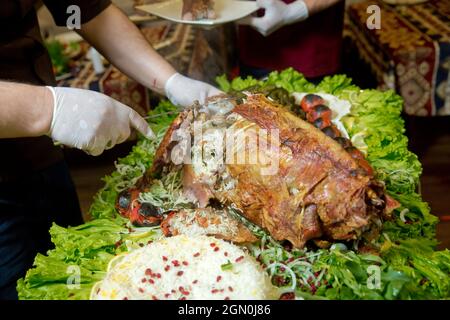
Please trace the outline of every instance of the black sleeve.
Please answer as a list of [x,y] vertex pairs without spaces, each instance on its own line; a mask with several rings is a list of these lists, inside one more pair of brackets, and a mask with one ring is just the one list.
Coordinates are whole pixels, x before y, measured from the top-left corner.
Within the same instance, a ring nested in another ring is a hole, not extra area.
[[55,21],[58,26],[66,26],[67,19],[73,14],[73,12],[67,13],[68,7],[72,5],[77,5],[80,9],[81,17],[80,15],[81,24],[88,22],[99,14],[111,4],[111,0],[42,0],[51,13]]

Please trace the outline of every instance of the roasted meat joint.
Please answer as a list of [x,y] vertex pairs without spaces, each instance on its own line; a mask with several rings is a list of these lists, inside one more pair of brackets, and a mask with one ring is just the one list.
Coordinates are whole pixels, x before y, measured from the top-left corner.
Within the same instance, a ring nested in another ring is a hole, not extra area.
[[[181,233],[185,230],[194,230],[192,224],[203,220],[204,234],[212,234],[239,242],[246,238],[242,234],[245,227],[237,227],[224,219],[229,217],[228,211],[233,210],[250,222],[268,231],[275,240],[288,240],[294,247],[303,248],[309,240],[320,246],[328,246],[335,241],[349,241],[363,237],[372,238],[377,235],[383,219],[389,219],[391,212],[398,204],[385,193],[384,184],[374,178],[372,169],[359,153],[355,157],[350,141],[341,136],[332,138],[313,124],[318,115],[313,114],[325,108],[324,101],[311,95],[305,96],[300,107],[311,121],[305,120],[263,95],[250,93],[242,99],[218,97],[209,102],[208,109],[196,105],[180,114],[172,123],[158,148],[153,165],[133,189],[125,192],[118,198],[117,207],[121,214],[130,218],[136,225],[151,225],[162,222],[165,227],[175,219],[190,225],[165,234]],[[190,214],[186,210],[172,211],[167,215],[160,209],[149,210],[147,203],[139,203],[139,192],[145,192],[155,179],[170,172],[180,172],[182,176],[183,195],[190,201]],[[212,226],[223,225],[222,231],[214,231]],[[347,151],[339,140],[347,141]],[[197,216],[190,219],[186,219],[186,215]]]

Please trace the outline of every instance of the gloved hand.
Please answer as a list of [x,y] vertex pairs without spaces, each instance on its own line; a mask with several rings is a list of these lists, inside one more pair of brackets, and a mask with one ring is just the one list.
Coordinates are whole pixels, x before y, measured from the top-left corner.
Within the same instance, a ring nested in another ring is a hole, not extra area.
[[88,90],[70,88],[54,87],[47,87],[52,91],[54,103],[54,110],[50,130],[48,134],[54,141],[72,147],[81,149],[94,156],[99,155],[106,149],[110,149],[116,144],[124,142],[130,135],[131,127],[136,129],[150,139],[155,136],[147,123],[137,112],[123,104],[103,94]]
[[257,0],[257,5],[261,8],[265,8],[265,13],[263,17],[257,17],[249,16],[239,21],[238,24],[250,25],[263,35],[267,36],[285,25],[287,25],[307,19],[309,15],[307,6],[304,1],[298,0],[291,3],[287,4],[280,0]]
[[165,92],[168,99],[174,104],[178,106],[185,107],[191,106],[193,102],[197,100],[200,104],[204,104],[207,98],[219,94],[223,94],[223,92],[212,86],[206,83],[188,78],[178,73],[175,73],[166,81],[165,86]]

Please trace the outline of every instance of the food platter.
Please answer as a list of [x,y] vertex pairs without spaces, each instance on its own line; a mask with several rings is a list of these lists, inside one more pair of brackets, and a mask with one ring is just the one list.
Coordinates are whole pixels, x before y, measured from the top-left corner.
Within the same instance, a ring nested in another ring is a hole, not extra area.
[[214,9],[218,18],[214,19],[205,19],[193,21],[183,20],[181,17],[183,2],[182,0],[171,0],[167,1],[135,7],[140,11],[151,14],[170,21],[178,23],[200,26],[215,26],[239,20],[249,15],[258,10],[256,2],[252,1],[230,0],[216,0],[215,3]]
[[[251,243],[227,243],[247,258],[258,263],[261,268],[259,274],[270,278],[272,284],[280,290],[280,298],[299,299],[433,299],[449,297],[450,252],[446,251],[435,251],[435,225],[438,219],[431,214],[427,205],[416,192],[421,171],[418,158],[407,149],[407,141],[402,133],[403,123],[400,117],[403,101],[395,93],[372,90],[361,90],[342,74],[327,78],[316,86],[310,83],[300,74],[290,69],[280,72],[273,72],[265,82],[249,78],[230,81],[223,77],[217,80],[223,90],[230,93],[245,92],[258,86],[264,88],[283,88],[291,95],[313,92],[317,95],[330,95],[349,103],[352,107],[340,119],[350,138],[358,137],[357,141],[366,148],[366,158],[384,185],[387,193],[399,203],[389,219],[384,220],[380,234],[369,242],[336,240],[326,248],[309,245],[295,247],[285,241],[276,240],[276,235],[253,223],[244,224],[257,240]],[[35,265],[18,284],[19,298],[24,299],[87,299],[100,288],[106,272],[113,271],[105,277],[114,275],[114,271],[126,258],[161,242],[177,242],[177,235],[168,235],[161,224],[138,226],[129,219],[119,214],[117,202],[121,194],[133,189],[155,160],[154,155],[166,132],[174,120],[176,107],[168,102],[161,102],[149,115],[148,121],[157,134],[157,140],[142,139],[128,156],[118,161],[116,171],[105,179],[105,186],[96,197],[90,211],[94,219],[81,226],[66,229],[55,225],[49,230],[56,248],[36,257]],[[180,175],[173,172],[156,179],[140,197],[138,201],[152,203],[166,210],[185,206]],[[213,255],[220,254],[220,271],[209,282],[208,290],[222,280],[223,272],[228,272],[244,259],[235,256],[227,263],[225,250],[216,249],[219,242],[204,235],[210,243],[203,248]],[[152,266],[176,268],[175,279],[180,280],[197,256],[197,252],[191,252],[192,257],[158,256],[161,261],[151,261]],[[67,268],[78,267],[83,281],[76,290],[67,285]],[[367,286],[376,267],[382,279],[379,286]],[[158,279],[158,271],[152,270],[145,278],[146,283],[154,276]],[[199,236],[183,235],[191,241]],[[176,298],[183,298],[184,288]],[[136,298],[152,299],[150,295]]]

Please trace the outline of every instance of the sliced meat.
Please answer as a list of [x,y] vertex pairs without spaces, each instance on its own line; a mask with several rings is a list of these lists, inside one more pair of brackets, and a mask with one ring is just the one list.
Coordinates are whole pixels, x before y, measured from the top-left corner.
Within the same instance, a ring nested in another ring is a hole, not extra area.
[[207,208],[203,209],[189,209],[171,212],[161,225],[162,229],[165,236],[174,236],[179,234],[190,235],[188,236],[205,235],[214,236],[218,238],[238,243],[253,242],[258,240],[245,225],[230,215],[227,211],[221,210],[216,210],[212,208]]

